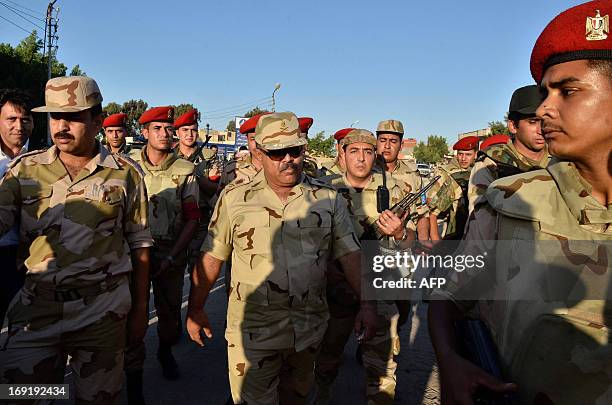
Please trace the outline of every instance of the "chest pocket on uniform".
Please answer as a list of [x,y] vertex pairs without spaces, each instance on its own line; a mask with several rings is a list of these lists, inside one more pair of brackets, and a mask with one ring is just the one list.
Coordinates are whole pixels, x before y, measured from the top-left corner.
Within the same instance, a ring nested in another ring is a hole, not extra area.
[[234,248],[238,250],[238,256],[247,261],[247,265],[253,269],[263,262],[267,262],[272,259],[271,232],[269,221],[269,215],[266,211],[262,213],[256,213],[252,214],[242,222],[236,225],[233,236],[234,244]]
[[149,223],[152,235],[154,239],[159,239],[170,240],[174,239],[174,225],[177,215],[180,210],[180,199],[177,194],[177,190],[180,190],[179,185],[182,179],[177,176],[159,176],[155,180],[161,184],[156,187],[151,187],[149,194]]
[[332,231],[331,228],[332,220],[330,211],[322,210],[314,210],[308,212],[307,216],[298,220],[298,225],[300,233],[300,238],[303,251],[306,254],[320,255],[329,249]]
[[114,186],[104,186],[92,185],[84,189],[82,194],[84,198],[77,195],[76,198],[70,198],[70,192],[67,196],[65,210],[65,217],[71,221],[81,225],[84,225],[96,231],[106,231],[114,229],[122,211],[124,196],[122,188]]
[[50,202],[50,198],[52,194],[52,188],[38,185],[21,186],[22,204],[22,209],[26,215],[33,219],[40,219],[49,208]]

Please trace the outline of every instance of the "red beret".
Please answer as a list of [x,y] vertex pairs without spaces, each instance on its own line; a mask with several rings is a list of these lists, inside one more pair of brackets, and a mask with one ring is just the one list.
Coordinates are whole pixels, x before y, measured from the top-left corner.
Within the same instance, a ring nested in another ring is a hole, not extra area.
[[309,130],[313,123],[313,118],[307,117],[302,117],[298,118],[300,130],[301,133],[305,133],[307,134]]
[[163,107],[155,107],[148,110],[143,113],[139,119],[139,124],[143,125],[150,122],[167,122],[172,123],[174,116],[174,107],[165,106]]
[[271,112],[266,112],[254,116],[245,121],[240,127],[239,130],[240,133],[245,134],[254,133],[258,122],[260,118],[264,115],[271,114]]
[[479,139],[477,136],[469,136],[461,139],[456,143],[454,144],[453,149],[453,150],[464,151],[470,150],[474,150],[478,149],[478,145]]
[[338,130],[334,135],[334,139],[338,142],[339,142],[350,132],[356,128],[343,128],[345,129]]
[[126,127],[127,115],[128,114],[122,113],[117,113],[115,114],[109,115],[103,122],[103,128],[112,127]]
[[182,126],[189,125],[197,124],[198,120],[198,110],[196,109],[191,109],[177,118],[174,122],[173,125],[176,129]]
[[576,60],[589,59],[612,59],[612,38],[609,33],[609,16],[612,12],[612,2],[608,0],[598,0],[582,4],[562,12],[549,23],[540,35],[536,42],[532,52],[530,65],[532,75],[536,82],[540,83],[547,68],[553,65]]
[[480,150],[483,151],[487,149],[488,147],[499,144],[506,144],[510,141],[510,137],[506,135],[502,134],[497,134],[491,136],[487,138],[482,142],[480,146]]

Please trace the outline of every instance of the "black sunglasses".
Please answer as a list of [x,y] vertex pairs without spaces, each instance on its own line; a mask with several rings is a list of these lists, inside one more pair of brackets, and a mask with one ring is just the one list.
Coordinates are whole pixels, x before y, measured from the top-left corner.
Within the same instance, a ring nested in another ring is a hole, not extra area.
[[296,146],[294,147],[267,151],[260,148],[261,151],[273,161],[281,161],[285,158],[287,154],[292,158],[296,158],[300,157],[303,151],[303,146]]

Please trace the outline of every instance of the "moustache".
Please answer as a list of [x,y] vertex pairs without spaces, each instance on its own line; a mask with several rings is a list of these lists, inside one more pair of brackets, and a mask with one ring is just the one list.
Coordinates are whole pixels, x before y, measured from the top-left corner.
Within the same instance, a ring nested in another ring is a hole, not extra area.
[[561,127],[554,125],[543,125],[541,129],[542,134],[545,134],[549,132],[563,132],[563,130]]
[[282,164],[281,162],[280,168],[279,168],[281,172],[287,170],[297,170],[299,167],[300,166],[292,162],[283,162]]
[[58,132],[53,135],[54,138],[61,138],[74,139],[74,136],[67,132]]

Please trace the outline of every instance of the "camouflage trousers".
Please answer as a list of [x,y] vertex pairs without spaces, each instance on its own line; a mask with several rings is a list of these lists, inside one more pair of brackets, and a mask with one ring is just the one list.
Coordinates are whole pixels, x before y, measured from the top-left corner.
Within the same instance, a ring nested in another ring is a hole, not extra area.
[[[98,295],[65,302],[42,300],[26,287],[22,288],[11,303],[8,312],[9,332],[0,352],[0,383],[13,384],[60,384],[64,382],[66,363],[70,359],[69,365],[76,390],[70,397],[77,404],[118,404],[123,382],[123,355],[126,338],[126,320],[131,304],[128,282],[127,278],[115,287]],[[46,403],[45,401],[23,400],[18,403]]]
[[[155,247],[151,248],[151,282],[153,290],[153,299],[156,312],[158,338],[161,345],[173,345],[180,339],[182,332],[181,307],[183,299],[183,290],[186,261],[186,254],[177,255],[173,264],[170,268],[161,273],[157,273],[160,262],[169,254],[171,246],[165,245],[160,245],[156,243]],[[144,365],[145,353],[144,341],[138,344],[128,347],[126,351],[125,366],[125,371],[142,370]]]
[[[366,396],[369,404],[394,404],[396,381],[395,373],[397,366],[393,356],[399,355],[400,343],[397,331],[397,326],[399,315],[395,301],[379,301],[377,304],[378,320],[376,333],[373,339],[362,344],[362,358],[366,373]],[[316,384],[315,404],[327,404],[331,401],[334,382],[338,374],[345,345],[354,329],[354,321],[359,309],[355,306],[350,308],[342,306],[330,298],[328,302],[330,309],[330,317],[327,330],[322,343],[321,348],[316,360],[315,372]]]
[[297,352],[293,349],[254,349],[245,347],[239,339],[236,341],[228,341],[228,349],[229,379],[232,398],[235,404],[262,405],[272,405],[285,404],[296,405],[305,404],[308,395],[312,388],[314,380],[313,369],[315,359],[319,345],[309,347],[303,351]]

